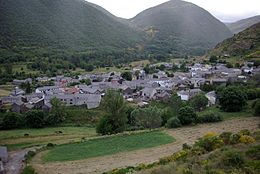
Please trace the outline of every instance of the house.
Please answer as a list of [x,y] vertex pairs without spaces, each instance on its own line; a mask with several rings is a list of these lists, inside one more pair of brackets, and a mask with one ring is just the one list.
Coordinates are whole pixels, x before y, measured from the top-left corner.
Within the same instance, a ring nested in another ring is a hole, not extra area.
[[101,94],[57,94],[59,95],[47,96],[46,97],[46,103],[49,103],[51,99],[55,97],[65,104],[67,106],[79,106],[86,105],[88,109],[96,108],[99,107],[101,100]]
[[211,106],[216,104],[216,97],[217,99],[215,91],[210,91],[212,92],[208,92],[205,96],[207,97],[208,101],[208,106]]
[[43,86],[45,87],[40,87],[35,90],[35,93],[42,93],[47,94],[45,93],[56,91],[54,90],[59,90],[60,87],[58,86]]
[[200,89],[191,89],[184,91],[184,90],[176,92],[178,93],[177,94],[180,98],[181,96],[181,100],[185,101],[189,101],[188,100],[202,92]]
[[28,78],[24,80],[16,80],[18,79],[13,80],[13,85],[15,85],[19,86],[24,83],[28,83],[32,84],[32,79],[30,78]]
[[166,92],[161,92],[163,93],[159,93],[155,94],[155,96],[156,100],[165,102],[169,101],[170,97],[170,94]]
[[8,154],[7,147],[3,146],[0,146],[0,160],[1,158],[0,162],[1,161],[4,163],[8,162]]
[[12,96],[18,96],[26,94],[24,93],[26,92],[18,87],[14,87],[16,88],[9,94]]
[[224,85],[224,87],[227,83],[227,79],[221,78],[214,78],[216,79],[212,79],[211,84],[214,85]]
[[11,110],[12,112],[19,113],[24,113],[29,111],[31,109],[27,108],[31,106],[29,106],[27,107],[24,102],[20,101],[12,103]]
[[141,90],[141,95],[145,101],[151,100],[155,95],[157,92],[155,88],[147,87],[145,87],[145,88]]

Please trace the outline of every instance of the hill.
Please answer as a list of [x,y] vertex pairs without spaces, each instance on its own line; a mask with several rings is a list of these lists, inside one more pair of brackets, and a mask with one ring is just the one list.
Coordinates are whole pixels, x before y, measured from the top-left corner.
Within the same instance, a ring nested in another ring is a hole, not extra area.
[[188,55],[199,55],[203,54],[208,50],[214,47],[218,43],[222,41],[227,38],[232,36],[232,34],[229,30],[223,23],[218,20],[205,10],[191,3],[183,1],[177,0],[172,0],[152,8],[146,10],[142,12],[132,19],[131,18],[131,22],[145,31],[146,31],[148,40],[147,42],[146,49],[153,53],[159,54]]
[[260,58],[260,22],[243,31],[237,34],[233,37],[226,40],[216,46],[215,49],[210,52],[211,56],[212,55],[222,56],[224,54],[228,54],[231,56],[244,56],[252,58]]
[[226,24],[229,29],[230,29],[232,33],[236,34],[244,30],[257,23],[260,22],[260,14],[259,16],[255,16],[250,18],[245,19],[232,23],[228,23]]
[[99,52],[99,54],[120,51],[130,48],[134,48],[137,43],[141,42],[142,37],[139,32],[123,22],[121,22],[114,16],[100,7],[89,3],[83,0],[0,0],[0,7],[1,11],[0,16],[0,62],[3,62],[7,59],[12,62],[18,59],[27,59],[35,56],[40,57],[44,57],[52,55],[67,54],[79,54],[87,55],[91,53]]

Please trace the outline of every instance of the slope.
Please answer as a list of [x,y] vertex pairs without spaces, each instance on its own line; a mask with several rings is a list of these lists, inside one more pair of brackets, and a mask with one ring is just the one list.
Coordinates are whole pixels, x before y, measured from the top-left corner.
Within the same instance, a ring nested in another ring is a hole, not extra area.
[[226,24],[229,29],[230,29],[232,33],[236,34],[244,30],[257,23],[260,22],[260,14],[259,16],[255,16],[250,18],[245,19],[232,23],[228,23]]
[[132,19],[131,20],[132,23],[146,31],[148,39],[147,49],[152,52],[161,54],[166,53],[176,55],[200,55],[204,53],[209,49],[214,47],[217,43],[227,38],[232,36],[232,34],[226,26],[218,20],[205,10],[191,3],[183,1],[177,0],[172,0],[170,1],[152,8],[146,10],[142,12]]

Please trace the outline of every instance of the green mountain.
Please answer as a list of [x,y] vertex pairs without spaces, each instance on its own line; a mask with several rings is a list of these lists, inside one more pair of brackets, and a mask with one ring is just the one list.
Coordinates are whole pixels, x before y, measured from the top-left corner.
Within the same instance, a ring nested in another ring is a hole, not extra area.
[[232,56],[245,56],[251,58],[260,58],[260,22],[256,24],[241,32],[237,34],[233,37],[225,40],[221,43],[216,46],[210,53],[212,55],[223,56],[221,55],[228,54]]
[[218,43],[222,41],[227,38],[232,36],[232,34],[228,28],[224,24],[218,20],[205,10],[191,3],[179,0],[172,0],[152,8],[146,10],[142,12],[132,19],[131,18],[131,22],[139,27],[144,30],[147,34],[148,41],[146,45],[146,49],[151,52],[157,54],[162,54],[166,53],[176,55],[199,55],[203,54],[208,50],[214,47]]
[[245,19],[232,23],[228,23],[226,24],[229,29],[235,34],[236,34],[244,30],[257,23],[260,22],[260,14],[259,16],[255,16],[250,18]]
[[83,0],[0,0],[0,52],[1,62],[5,61],[7,57],[8,60],[25,59],[37,56],[37,57],[61,54],[74,53],[86,55],[97,52],[100,54],[104,52],[106,53],[123,51],[129,48],[134,48],[138,43],[142,41],[142,37],[141,33],[130,27],[127,23],[121,22],[122,21],[100,7],[87,2]]

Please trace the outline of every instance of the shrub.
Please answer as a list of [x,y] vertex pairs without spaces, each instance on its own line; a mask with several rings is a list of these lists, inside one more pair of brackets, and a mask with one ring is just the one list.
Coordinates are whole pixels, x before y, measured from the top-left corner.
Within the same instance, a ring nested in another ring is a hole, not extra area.
[[231,167],[235,167],[237,168],[242,167],[245,162],[244,158],[241,154],[240,152],[234,151],[227,151],[224,156],[224,157],[223,161],[224,165]]
[[192,107],[187,106],[185,107],[180,108],[178,118],[180,121],[182,125],[186,125],[196,122],[197,118],[197,115]]
[[24,157],[27,162],[32,159],[32,156],[33,158],[36,154],[36,152],[35,151],[28,151]]
[[242,130],[239,132],[239,135],[242,135],[240,136],[244,135],[248,135],[249,136],[250,135],[250,131],[246,129]]
[[25,122],[28,127],[33,128],[40,128],[44,127],[45,122],[45,118],[44,118],[45,116],[43,111],[34,110],[32,111],[31,111],[25,114]]
[[224,144],[223,140],[217,135],[218,134],[212,133],[211,132],[207,134],[203,137],[198,140],[195,144],[195,146],[198,146],[206,150],[207,151],[212,151],[223,146]]
[[18,122],[19,119],[17,114],[12,112],[9,112],[5,114],[2,122],[3,125],[2,126],[3,129],[10,129],[17,128]]
[[158,107],[149,107],[147,108],[140,108],[136,109],[131,113],[131,117],[134,118],[135,122],[135,125],[139,127],[142,127],[151,129],[160,127],[162,124],[162,117],[161,119],[162,114],[162,110],[157,108]]
[[218,122],[223,121],[223,117],[219,114],[215,113],[211,113],[203,115],[199,117],[198,118],[198,122],[203,123],[207,123]]
[[107,117],[108,116],[103,116],[105,117],[102,117],[97,125],[96,130],[97,133],[104,135],[108,134],[112,134],[113,132],[113,128],[112,123],[111,125]]
[[220,134],[219,137],[223,140],[224,144],[227,144],[225,145],[230,144],[230,138],[232,134],[231,132],[224,132]]
[[174,117],[170,118],[167,122],[166,126],[168,127],[166,128],[177,128],[182,126],[181,122],[180,121],[177,117]]
[[240,88],[242,87],[230,86],[228,87],[227,87],[218,92],[219,103],[222,109],[227,112],[237,112],[241,111],[246,104],[247,96],[243,89]]
[[27,166],[23,169],[22,174],[37,174],[36,171],[31,167],[33,166]]
[[199,94],[197,95],[192,98],[191,99],[189,102],[192,107],[197,111],[200,111],[205,109],[208,103],[208,100],[206,96],[202,94]]
[[232,134],[230,137],[230,141],[229,139],[230,144],[235,144],[239,143],[239,140],[241,136],[238,134]]
[[246,155],[255,160],[260,160],[260,145],[256,145],[258,146],[254,146],[249,149],[246,153]]
[[260,99],[256,100],[253,107],[254,111],[254,115],[256,116],[260,116]]
[[242,143],[246,144],[250,144],[255,142],[255,139],[252,137],[247,135],[243,135],[239,138],[239,142]]

